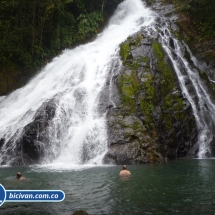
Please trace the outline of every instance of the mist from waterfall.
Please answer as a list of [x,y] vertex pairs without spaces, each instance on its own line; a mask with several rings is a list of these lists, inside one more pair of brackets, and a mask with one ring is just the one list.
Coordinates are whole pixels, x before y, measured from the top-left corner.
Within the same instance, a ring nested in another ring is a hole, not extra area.
[[[3,158],[9,165],[14,158],[13,152],[16,147],[16,142],[21,136],[25,126],[32,122],[37,111],[43,103],[48,101],[53,100],[57,106],[56,112],[54,118],[48,128],[49,138],[48,143],[38,143],[42,148],[44,144],[50,146],[46,151],[46,155],[43,164],[54,163],[60,167],[64,167],[67,165],[79,165],[85,163],[90,164],[94,163],[101,164],[103,156],[107,150],[107,136],[105,120],[105,113],[100,114],[98,110],[98,105],[99,95],[106,82],[107,77],[111,76],[113,72],[111,65],[118,61],[119,44],[123,42],[128,36],[136,32],[145,26],[150,26],[154,21],[154,17],[152,12],[144,6],[141,0],[126,0],[119,5],[115,13],[102,33],[98,35],[95,41],[78,47],[72,50],[66,50],[59,56],[55,58],[34,78],[24,87],[3,98],[0,104],[0,138],[4,139],[6,144],[10,139],[10,145],[4,144],[1,149],[0,164]],[[83,153],[87,152],[87,159],[83,160]],[[10,155],[6,154],[10,150]]]

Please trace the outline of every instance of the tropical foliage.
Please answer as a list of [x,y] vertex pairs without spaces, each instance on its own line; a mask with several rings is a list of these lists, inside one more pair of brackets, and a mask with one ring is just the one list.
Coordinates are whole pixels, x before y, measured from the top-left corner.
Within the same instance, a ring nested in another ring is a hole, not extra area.
[[[38,69],[50,60],[54,56],[66,48],[72,47],[86,41],[97,33],[102,26],[105,20],[113,11],[121,0],[114,0],[110,1],[106,0],[32,0],[0,0],[0,95],[12,90],[24,84],[34,73]],[[16,80],[15,84],[13,80]]]
[[215,1],[207,0],[163,0],[166,2],[170,3],[172,2],[178,4],[179,8],[178,6],[179,11],[184,12],[187,16],[191,25],[193,26],[198,34],[198,39],[202,40],[203,39],[207,39],[215,37],[215,12],[214,14],[215,8]]

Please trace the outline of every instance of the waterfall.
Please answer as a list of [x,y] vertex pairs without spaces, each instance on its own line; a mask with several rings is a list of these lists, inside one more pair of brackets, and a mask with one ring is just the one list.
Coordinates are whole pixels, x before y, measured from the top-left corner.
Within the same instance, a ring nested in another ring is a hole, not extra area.
[[[201,67],[198,64],[198,62],[187,45],[183,41],[181,42],[174,37],[170,30],[170,23],[163,19],[163,25],[160,29],[160,36],[162,45],[168,56],[171,61],[178,79],[182,92],[184,96],[188,100],[191,105],[196,122],[198,131],[198,141],[197,143],[199,147],[198,158],[206,158],[212,156],[210,145],[214,138],[213,133],[215,126],[215,121],[214,117],[215,109],[215,105],[211,98],[207,88],[201,79],[199,73]],[[190,58],[190,63],[185,57],[185,51],[189,52]],[[156,29],[153,30],[157,31]]]
[[[141,0],[126,0],[119,5],[115,13],[102,33],[98,35],[95,41],[78,47],[72,50],[64,50],[62,54],[54,59],[34,78],[24,87],[17,90],[8,96],[2,99],[0,103],[0,140],[4,140],[4,144],[1,148],[0,161],[10,165],[15,158],[16,143],[20,138],[23,133],[23,128],[27,125],[32,122],[38,110],[44,103],[51,100],[55,103],[56,107],[55,115],[48,127],[48,139],[46,143],[37,141],[38,147],[43,147],[50,146],[45,152],[46,156],[42,163],[59,163],[63,166],[67,164],[79,165],[85,163],[101,163],[103,156],[107,150],[107,136],[105,120],[105,113],[101,114],[98,110],[98,106],[100,93],[106,83],[106,79],[114,73],[112,66],[118,59],[119,45],[130,35],[141,29],[141,27],[150,26],[154,21],[154,16],[152,12],[144,6]],[[83,153],[87,153],[87,159],[83,159]]]
[[[211,157],[211,152],[210,145],[214,138],[212,132],[215,126],[215,120],[213,116],[215,110],[215,106],[210,96],[206,87],[199,76],[198,62],[186,44],[176,39],[170,30],[170,21],[164,18],[160,18],[143,4],[141,0],[125,0],[120,4],[103,32],[99,34],[93,42],[79,46],[72,50],[64,50],[62,54],[54,59],[35,77],[24,87],[19,89],[7,96],[0,99],[0,163],[11,165],[17,155],[17,144],[22,137],[24,128],[32,122],[43,104],[52,101],[56,108],[54,117],[48,125],[46,142],[36,141],[35,144],[38,148],[43,148],[45,155],[41,163],[46,164],[52,163],[59,166],[102,163],[102,159],[107,150],[106,112],[99,110],[99,102],[102,90],[106,85],[107,79],[111,80],[119,69],[121,65],[119,58],[119,45],[131,35],[142,29],[155,39],[152,32],[159,35],[160,41],[169,59],[172,63],[180,85],[183,95],[189,102],[196,120],[198,131],[199,158]],[[112,80],[110,82],[107,99],[110,105],[116,106],[111,100],[112,94],[111,95]],[[190,54],[192,63],[184,57],[185,50]],[[22,148],[19,155],[22,159]]]

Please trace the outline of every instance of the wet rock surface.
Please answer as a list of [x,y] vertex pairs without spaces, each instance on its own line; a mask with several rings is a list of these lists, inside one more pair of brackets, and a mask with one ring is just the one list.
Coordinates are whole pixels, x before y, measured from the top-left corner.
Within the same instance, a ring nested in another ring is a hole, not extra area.
[[114,81],[113,79],[112,85],[115,92],[112,101],[116,106],[108,109],[107,117],[108,139],[109,150],[104,157],[104,163],[122,164],[151,163],[158,163],[167,161],[169,159],[174,159],[188,156],[195,157],[198,150],[193,149],[197,136],[197,130],[195,121],[190,104],[183,96],[176,76],[174,70],[163,49],[159,42],[155,39],[159,36],[155,34],[150,37],[147,36],[146,32],[142,31],[130,37],[121,45],[120,54],[123,61],[123,65]]
[[14,146],[13,150],[7,150],[7,154],[5,154],[5,156],[10,155],[11,157],[11,152],[14,156],[14,159],[12,160],[10,164],[14,166],[27,165],[37,163],[39,162],[42,157],[43,159],[45,148],[46,150],[49,146],[49,125],[51,121],[55,115],[56,106],[53,100],[50,100],[50,101],[43,103],[36,113],[32,122],[27,125],[23,128],[22,135],[17,140],[15,134],[6,144],[6,148],[8,148],[9,149],[11,145],[15,145]]

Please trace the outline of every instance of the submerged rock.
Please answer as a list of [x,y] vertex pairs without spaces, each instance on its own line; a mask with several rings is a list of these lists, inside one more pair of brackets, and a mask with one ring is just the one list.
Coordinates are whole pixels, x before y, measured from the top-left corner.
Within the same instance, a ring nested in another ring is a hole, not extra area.
[[75,212],[71,215],[89,215],[86,211],[82,210],[79,210]]

